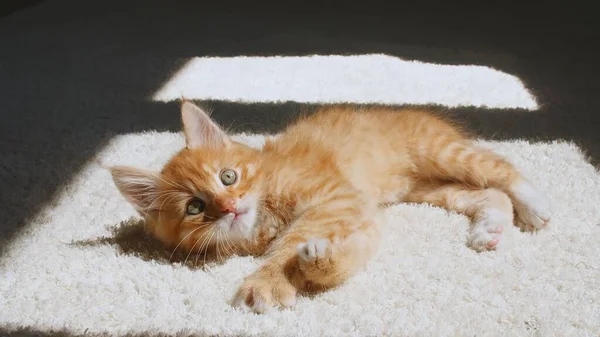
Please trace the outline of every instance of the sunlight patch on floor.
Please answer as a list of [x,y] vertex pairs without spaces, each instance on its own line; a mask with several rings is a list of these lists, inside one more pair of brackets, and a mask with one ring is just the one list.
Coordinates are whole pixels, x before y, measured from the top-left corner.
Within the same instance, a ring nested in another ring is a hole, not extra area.
[[153,95],[152,100],[166,102],[179,99],[183,96],[190,99],[205,100],[218,100],[242,102],[270,102],[293,101],[303,103],[334,103],[347,102],[352,103],[409,104],[438,104],[450,107],[473,106],[492,108],[517,108],[535,111],[539,105],[517,77],[485,66],[463,65],[445,65],[403,60],[397,57],[379,54],[348,56],[332,55],[328,56],[218,57],[193,57]]

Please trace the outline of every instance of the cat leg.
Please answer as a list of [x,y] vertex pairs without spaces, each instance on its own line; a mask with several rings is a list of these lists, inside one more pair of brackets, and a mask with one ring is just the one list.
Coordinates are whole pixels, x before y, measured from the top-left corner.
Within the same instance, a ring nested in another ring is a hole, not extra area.
[[482,251],[495,249],[499,243],[504,227],[508,226],[513,224],[513,207],[510,198],[503,192],[494,188],[480,189],[469,189],[463,185],[457,184],[437,184],[433,182],[423,182],[416,185],[415,189],[408,194],[406,202],[427,203],[466,215],[473,221],[468,236],[467,245],[477,251]]
[[377,205],[354,189],[342,191],[338,189],[335,194],[321,199],[320,204],[307,208],[272,245],[262,266],[243,281],[233,300],[235,306],[249,306],[254,312],[262,313],[275,307],[284,308],[295,304],[297,292],[306,289],[326,288],[343,282],[365,264],[376,247],[376,237],[377,229],[371,221],[377,209]]
[[470,142],[462,140],[445,140],[441,137],[428,146],[421,150],[416,161],[418,170],[421,176],[429,178],[434,178],[462,183],[470,186],[482,188],[496,188],[506,193],[511,198],[516,211],[518,224],[527,229],[538,229],[546,227],[550,219],[550,203],[546,196],[526,178],[510,163],[503,157],[490,150],[475,146]]
[[337,238],[331,239],[320,237],[315,237],[297,245],[299,273],[297,283],[299,288],[309,291],[316,291],[331,288],[341,284],[352,275],[363,267],[376,251],[379,241],[380,235],[378,226],[374,222],[364,221],[356,232],[343,239]]

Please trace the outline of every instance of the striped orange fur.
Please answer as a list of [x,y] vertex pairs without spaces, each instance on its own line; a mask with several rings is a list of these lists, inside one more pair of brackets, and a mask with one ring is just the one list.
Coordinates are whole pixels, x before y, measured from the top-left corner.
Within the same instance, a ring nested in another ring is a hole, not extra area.
[[297,291],[329,288],[340,284],[365,265],[378,245],[379,230],[373,220],[379,206],[399,202],[427,203],[465,214],[473,221],[467,244],[477,251],[497,248],[502,231],[516,220],[527,228],[544,228],[550,219],[548,202],[542,193],[501,156],[477,146],[455,125],[423,109],[393,108],[360,108],[353,106],[330,106],[298,120],[259,150],[234,141],[200,108],[188,101],[183,101],[181,111],[187,146],[174,156],[159,173],[124,167],[112,167],[113,179],[121,192],[145,218],[147,228],[154,236],[175,248],[200,253],[218,249],[219,255],[242,254],[264,255],[265,263],[255,272],[246,278],[233,299],[235,304],[248,306],[257,312],[294,305]]

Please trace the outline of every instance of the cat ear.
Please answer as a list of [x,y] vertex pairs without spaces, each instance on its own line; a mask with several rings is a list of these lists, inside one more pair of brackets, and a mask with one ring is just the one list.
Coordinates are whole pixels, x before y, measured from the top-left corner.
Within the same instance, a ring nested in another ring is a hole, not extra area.
[[211,119],[209,115],[200,108],[191,102],[184,99],[181,106],[181,115],[186,141],[186,147],[189,149],[195,148],[201,146],[207,146],[217,148],[229,145],[229,138],[225,132]]
[[158,185],[159,179],[156,173],[123,166],[118,166],[110,168],[114,183],[127,201],[129,201],[140,214],[147,214],[151,209],[152,205],[158,196]]

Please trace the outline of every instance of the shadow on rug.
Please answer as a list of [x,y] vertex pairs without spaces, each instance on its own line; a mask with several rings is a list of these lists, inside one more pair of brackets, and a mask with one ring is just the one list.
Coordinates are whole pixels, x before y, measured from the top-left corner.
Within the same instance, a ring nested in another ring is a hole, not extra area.
[[176,250],[171,247],[165,245],[151,236],[144,228],[144,220],[133,217],[129,219],[121,222],[111,229],[112,235],[93,239],[76,241],[70,244],[77,247],[84,247],[106,245],[110,245],[116,247],[121,254],[134,256],[146,261],[154,261],[163,264],[179,264],[184,265],[191,269],[200,269],[209,264],[219,264],[225,261],[217,259],[216,254],[190,253],[180,248]]

